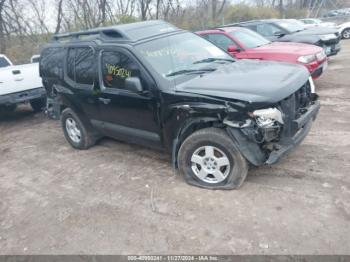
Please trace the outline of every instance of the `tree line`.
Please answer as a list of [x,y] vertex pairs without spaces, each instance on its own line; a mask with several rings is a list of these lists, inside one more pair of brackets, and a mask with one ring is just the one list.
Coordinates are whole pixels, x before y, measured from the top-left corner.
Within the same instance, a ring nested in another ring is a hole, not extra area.
[[97,27],[153,19],[162,19],[173,23],[183,28],[193,30],[202,29],[227,23],[237,22],[251,19],[281,17],[296,17],[313,16],[312,11],[317,9],[322,3],[325,9],[345,6],[347,0],[249,0],[232,3],[230,0],[0,0],[0,53],[7,53],[18,61],[26,59],[32,54],[39,51],[41,45],[49,40],[53,34],[75,31]]

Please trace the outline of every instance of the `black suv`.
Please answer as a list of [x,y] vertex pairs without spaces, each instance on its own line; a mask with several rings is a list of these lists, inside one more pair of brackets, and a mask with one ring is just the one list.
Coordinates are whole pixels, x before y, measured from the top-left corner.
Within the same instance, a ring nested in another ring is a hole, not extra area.
[[[248,28],[262,35],[272,41],[283,42],[296,42],[309,44],[313,44],[324,48],[325,52],[327,56],[331,56],[335,55],[339,52],[341,48],[340,41],[341,37],[339,33],[336,29],[320,27],[310,28],[306,29],[302,22],[298,21],[294,19],[268,19],[264,20],[258,20],[243,22],[234,25]],[[233,26],[231,25],[225,25],[228,26]]]
[[320,106],[312,81],[306,69],[302,66],[284,63],[247,60],[236,61],[222,50],[195,34],[182,30],[162,21],[143,22],[55,36],[52,43],[48,44],[42,52],[40,60],[40,73],[50,98],[52,115],[60,115],[63,131],[68,142],[76,149],[86,149],[95,144],[100,137],[105,136],[160,149],[172,154],[173,164],[178,167],[190,184],[208,188],[237,188],[243,183],[248,171],[248,162],[256,166],[275,163],[284,155],[301,142],[308,132]]

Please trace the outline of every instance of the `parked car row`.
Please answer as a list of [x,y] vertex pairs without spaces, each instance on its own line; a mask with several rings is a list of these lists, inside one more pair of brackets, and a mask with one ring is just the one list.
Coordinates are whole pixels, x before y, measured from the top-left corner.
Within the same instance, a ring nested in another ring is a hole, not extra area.
[[323,17],[329,17],[346,16],[350,16],[350,8],[344,8],[342,9],[332,10],[324,14]]
[[338,25],[336,23],[332,22],[325,22],[320,19],[314,18],[307,18],[303,19],[300,19],[300,20],[304,25],[306,28],[319,27],[325,27],[334,28]]
[[336,29],[328,28],[306,28],[301,25],[294,20],[288,19],[268,19],[264,20],[257,20],[244,22],[237,24],[227,25],[228,27],[233,26],[238,26],[247,28],[252,30],[260,34],[265,37],[271,41],[276,42],[295,42],[315,45],[320,47],[324,49],[325,53],[329,56],[336,55],[340,50],[340,37],[339,33]]
[[250,59],[269,60],[294,63],[304,65],[309,71],[314,79],[318,78],[325,70],[328,64],[328,59],[323,49],[317,46],[298,43],[286,42],[272,42],[251,30],[240,27],[225,27],[221,28],[197,32],[200,35],[224,50],[226,50],[234,57],[238,59]]
[[[323,48],[315,46],[305,46],[289,43],[274,43],[241,26],[233,28],[226,27],[207,32],[209,36],[218,33],[237,45],[220,46],[223,42],[215,42],[219,47],[197,35],[161,21],[149,21],[57,35],[43,50],[40,59],[40,76],[50,99],[52,114],[60,118],[63,132],[68,143],[76,149],[88,149],[104,136],[156,148],[172,155],[173,166],[178,167],[189,184],[212,189],[232,189],[241,187],[247,175],[249,165],[259,166],[276,163],[298,145],[307,135],[320,108],[320,104],[310,72],[315,76],[317,68],[325,68],[327,58]],[[286,29],[279,34],[287,34],[293,34]],[[286,48],[290,48],[294,55],[288,54]],[[255,59],[234,59],[232,55],[239,58],[251,58]]]

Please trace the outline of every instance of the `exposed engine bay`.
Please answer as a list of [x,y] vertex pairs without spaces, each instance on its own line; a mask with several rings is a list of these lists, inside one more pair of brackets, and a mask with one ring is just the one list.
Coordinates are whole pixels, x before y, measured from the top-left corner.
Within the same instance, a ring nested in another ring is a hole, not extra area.
[[[249,118],[242,122],[242,121],[237,122],[226,119],[222,122],[228,126],[237,129],[232,132],[237,140],[239,136],[243,135],[251,145],[250,150],[257,151],[259,148],[260,162],[262,158],[267,159],[272,152],[278,151],[285,146],[294,143],[293,139],[300,134],[302,129],[307,126],[311,109],[314,115],[319,108],[319,103],[317,100],[317,96],[314,92],[314,85],[312,79],[308,79],[310,80],[298,90],[290,96],[279,102],[271,107],[256,110],[248,113]],[[316,100],[317,105],[314,104]],[[254,146],[253,144],[257,145],[258,147]],[[245,147],[246,149],[250,147]]]

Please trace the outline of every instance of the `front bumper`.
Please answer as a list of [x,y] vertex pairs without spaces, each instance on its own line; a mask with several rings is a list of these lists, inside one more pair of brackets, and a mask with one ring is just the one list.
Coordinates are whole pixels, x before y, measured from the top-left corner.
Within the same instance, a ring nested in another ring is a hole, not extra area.
[[289,153],[300,144],[310,131],[313,121],[316,117],[320,108],[320,104],[319,100],[315,100],[312,105],[308,107],[306,112],[297,119],[292,121],[290,124],[290,128],[296,131],[294,135],[290,137],[285,137],[278,143],[273,143],[274,151],[269,151],[262,149],[262,147],[254,141],[250,140],[240,129],[231,127],[227,128],[227,132],[236,144],[237,148],[246,159],[252,164],[256,166],[264,165],[265,164],[269,165],[277,163],[280,159]]
[[10,94],[2,95],[0,97],[0,105],[4,105],[7,106],[15,104],[17,104],[29,101],[35,99],[42,98],[46,97],[46,91],[43,87],[39,87],[39,88],[32,89],[19,92]]
[[327,44],[323,46],[325,52],[327,56],[333,56],[337,54],[341,49],[341,45],[340,42],[336,42],[338,43],[327,43]]
[[309,107],[307,112],[297,119],[292,122],[293,129],[299,130],[293,137],[289,139],[289,144],[280,145],[279,149],[271,152],[268,158],[265,163],[269,165],[277,163],[282,157],[286,155],[302,142],[311,129],[312,123],[315,119],[320,108],[320,103],[317,99],[314,104]]

